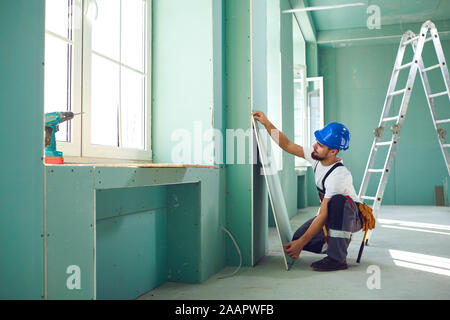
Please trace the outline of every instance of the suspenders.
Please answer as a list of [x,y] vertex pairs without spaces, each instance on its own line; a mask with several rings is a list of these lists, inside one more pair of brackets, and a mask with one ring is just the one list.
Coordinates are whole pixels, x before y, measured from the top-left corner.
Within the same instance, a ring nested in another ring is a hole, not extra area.
[[[331,169],[329,169],[322,180],[322,189],[316,186],[321,203],[326,193],[325,186],[325,181],[330,174],[337,168],[341,166],[344,166],[342,162],[336,162]],[[322,227],[326,241],[327,245],[329,242],[329,238],[325,225]],[[349,196],[345,196],[350,204],[353,210],[353,205],[351,201]],[[317,162],[314,168],[314,174],[316,171],[316,169],[319,162]]]
[[[325,181],[330,174],[337,168],[341,166],[344,166],[342,162],[336,162],[333,167],[327,172],[322,180],[322,189],[316,186],[317,189],[319,193],[319,196],[321,199],[321,201],[326,192],[325,187]],[[314,174],[316,171],[316,169],[319,162],[317,162],[315,167],[314,168]],[[321,197],[320,195],[321,193],[322,195]]]

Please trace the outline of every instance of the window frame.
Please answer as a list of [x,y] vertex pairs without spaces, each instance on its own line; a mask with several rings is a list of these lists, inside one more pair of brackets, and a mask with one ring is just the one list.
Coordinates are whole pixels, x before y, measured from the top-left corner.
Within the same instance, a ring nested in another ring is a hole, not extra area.
[[[294,84],[304,81],[304,90],[303,101],[306,108],[303,109],[303,116],[302,133],[301,146],[306,147],[311,147],[311,143],[310,143],[312,135],[310,122],[311,124],[310,100],[311,92],[308,92],[307,88],[308,88],[310,82],[318,81],[319,89],[318,87],[320,99],[319,98],[320,108],[320,127],[322,128],[324,125],[324,100],[323,81],[323,77],[306,77],[306,75],[303,79],[294,79]],[[299,168],[311,166],[309,162],[304,159],[297,157],[295,159],[295,167]],[[294,123],[294,130],[296,130],[296,127]],[[295,104],[294,106],[294,113],[295,111]],[[302,70],[304,67],[302,65]]]
[[[80,27],[82,20],[82,4],[83,0],[73,0],[71,9],[72,21],[72,41],[66,38],[49,30],[45,29],[45,37],[49,36],[72,45],[72,52],[71,97],[71,112],[78,113],[82,113],[81,98],[81,86],[82,72],[81,68],[82,62],[82,31]],[[65,158],[67,158],[73,155],[81,155],[81,136],[82,120],[80,116],[77,116],[71,120],[71,124],[69,127],[71,131],[70,134],[71,139],[69,142],[63,141],[56,141],[57,150],[62,151]]]
[[72,28],[73,34],[73,56],[72,68],[73,72],[72,87],[72,112],[77,113],[83,112],[81,116],[76,116],[71,122],[71,142],[57,141],[57,149],[63,152],[66,163],[92,163],[105,162],[109,163],[116,162],[131,162],[136,163],[152,161],[151,124],[151,86],[152,54],[151,50],[152,36],[152,0],[142,0],[145,4],[144,51],[145,78],[144,95],[144,114],[146,118],[144,122],[144,150],[119,147],[96,145],[91,144],[90,102],[91,70],[91,20],[92,11],[97,6],[94,0],[73,0],[72,12],[73,16]]
[[[318,81],[319,81],[319,92],[320,100],[319,98],[320,106],[320,128],[324,128],[324,102],[323,81],[323,77],[308,77],[310,78],[306,78],[307,86],[308,87],[309,86],[309,82]],[[308,136],[307,147],[311,147],[310,143],[312,136],[311,128],[310,123],[310,108],[311,110],[310,104],[310,100],[309,98],[312,92],[307,92],[307,96],[308,126]]]
[[[306,106],[302,109],[303,117],[303,123],[297,125],[294,122],[294,143],[296,143],[295,138],[298,129],[299,129],[298,125],[300,125],[300,130],[302,130],[301,137],[301,141],[298,143],[302,146],[308,146],[309,130],[308,105],[307,104],[307,86],[306,67],[303,65],[299,65],[303,76],[300,78],[294,78],[293,83],[294,81],[294,99],[296,98],[295,87],[295,83],[303,83],[303,105]],[[295,161],[294,163],[295,167],[304,167],[310,165],[305,159],[299,157],[295,157]],[[294,101],[294,120],[295,118],[295,114],[296,110]]]

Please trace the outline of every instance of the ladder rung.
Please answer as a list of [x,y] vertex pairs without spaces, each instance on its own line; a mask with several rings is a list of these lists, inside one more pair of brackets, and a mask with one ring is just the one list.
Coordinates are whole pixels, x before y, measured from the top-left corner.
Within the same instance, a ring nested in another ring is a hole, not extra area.
[[411,63],[408,63],[397,68],[396,70],[400,70],[410,67],[413,63],[414,62],[409,62]]
[[405,46],[419,39],[420,36],[416,36],[412,38],[404,42],[403,41],[403,46]]
[[450,144],[443,144],[442,146],[445,148],[450,148]]
[[385,122],[397,120],[399,119],[399,116],[395,116],[393,117],[389,117],[383,118],[383,122]]
[[390,92],[390,96],[393,96],[401,94],[405,92],[406,91],[406,87],[405,89],[400,90],[392,92],[391,94]]
[[426,68],[422,70],[422,72],[426,72],[440,67],[440,64],[437,64]]
[[377,172],[382,173],[384,172],[384,169],[368,169],[368,172],[375,172],[373,173]]
[[438,93],[429,95],[428,97],[430,98],[434,98],[440,96],[442,96],[447,94],[447,91],[445,91]]
[[438,120],[434,122],[437,124],[438,124],[450,122],[450,119],[445,119],[443,120]]
[[392,143],[392,141],[389,141],[385,142],[380,142],[376,143],[376,146],[380,146],[391,145]]
[[[403,46],[405,46],[419,39],[420,37],[421,36],[417,36],[415,37],[414,37],[408,40],[403,43]],[[425,43],[430,41],[434,39],[431,37],[428,38],[424,40],[426,41],[424,41]]]
[[376,197],[365,196],[361,196],[361,199],[373,200],[374,202],[376,199]]

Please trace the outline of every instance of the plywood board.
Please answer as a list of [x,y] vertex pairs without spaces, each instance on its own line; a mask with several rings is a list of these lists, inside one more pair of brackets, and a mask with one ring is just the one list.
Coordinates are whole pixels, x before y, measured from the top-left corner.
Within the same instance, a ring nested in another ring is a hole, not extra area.
[[[274,214],[274,219],[282,248],[285,265],[287,270],[289,270],[295,260],[291,258],[285,253],[283,245],[291,241],[292,237],[292,231],[290,225],[287,209],[282,190],[280,181],[276,169],[276,165],[274,165],[274,159],[269,159],[268,155],[270,155],[270,145],[266,142],[270,138],[264,130],[262,133],[252,117],[252,124],[258,147],[260,159],[262,163],[263,174],[264,174],[269,196],[270,203]],[[262,137],[263,133],[267,135],[266,137]]]
[[[177,164],[155,163],[67,163],[63,165],[70,166],[81,166],[104,167],[127,167],[150,168],[213,168],[218,169],[218,166],[208,165],[184,164]],[[48,166],[61,166],[59,165],[45,165]]]

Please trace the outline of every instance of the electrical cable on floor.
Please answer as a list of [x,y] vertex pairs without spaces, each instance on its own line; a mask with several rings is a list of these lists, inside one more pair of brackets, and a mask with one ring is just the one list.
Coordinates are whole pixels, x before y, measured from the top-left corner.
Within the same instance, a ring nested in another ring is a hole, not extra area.
[[242,255],[240,249],[231,233],[225,228],[222,226],[221,225],[222,230],[227,233],[233,242],[236,248],[239,255],[240,261],[239,265],[236,270],[232,273],[231,274],[222,276],[217,279],[223,279],[234,276],[237,273],[241,267],[242,263]]

